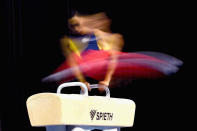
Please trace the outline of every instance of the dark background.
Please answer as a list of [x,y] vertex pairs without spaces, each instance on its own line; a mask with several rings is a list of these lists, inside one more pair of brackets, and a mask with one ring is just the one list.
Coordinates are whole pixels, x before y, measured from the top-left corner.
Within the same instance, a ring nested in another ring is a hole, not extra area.
[[166,78],[154,80],[138,80],[134,81],[126,87],[115,89],[112,91],[112,95],[124,98],[128,98],[134,100],[137,106],[134,127],[130,128],[126,128],[123,130],[140,130],[144,128],[147,130],[176,129],[180,127],[184,128],[185,123],[188,119],[184,119],[187,115],[184,110],[184,106],[187,106],[185,86],[185,80],[187,76],[188,60],[188,55],[192,52],[186,50],[190,43],[187,30],[190,26],[190,16],[192,11],[186,3],[176,2],[147,2],[113,1],[102,0],[100,1],[87,0],[83,1],[71,0],[60,0],[56,1],[40,0],[5,0],[1,2],[2,18],[2,36],[1,41],[2,45],[2,72],[1,101],[1,126],[3,131],[9,131],[15,128],[16,130],[41,131],[45,128],[31,127],[27,113],[26,106],[26,100],[31,95],[42,92],[55,91],[57,87],[47,87],[41,83],[41,79],[45,76],[49,75],[64,59],[60,49],[59,42],[60,38],[69,33],[67,26],[67,21],[73,9],[85,12],[90,12],[105,11],[112,20],[112,31],[120,33],[124,36],[125,46],[123,50],[128,52],[137,51],[157,51],[169,54],[182,60],[184,63],[179,72]]

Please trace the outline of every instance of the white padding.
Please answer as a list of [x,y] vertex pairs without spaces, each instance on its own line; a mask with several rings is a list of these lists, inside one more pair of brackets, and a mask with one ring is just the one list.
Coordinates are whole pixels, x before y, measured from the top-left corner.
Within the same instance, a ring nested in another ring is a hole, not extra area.
[[59,125],[80,125],[103,126],[109,126],[128,127],[132,126],[134,121],[135,109],[135,104],[132,100],[126,99],[114,98],[110,98],[99,96],[88,96],[77,94],[66,94],[46,93],[40,93],[29,97],[26,103],[28,111],[29,118],[32,126],[36,126]]

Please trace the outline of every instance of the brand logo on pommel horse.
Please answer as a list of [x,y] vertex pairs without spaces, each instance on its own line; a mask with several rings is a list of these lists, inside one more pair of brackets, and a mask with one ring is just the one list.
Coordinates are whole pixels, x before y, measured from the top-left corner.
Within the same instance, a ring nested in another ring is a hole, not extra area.
[[96,113],[96,110],[91,110],[90,113],[91,120],[93,120]]
[[94,120],[95,115],[96,116],[96,120],[112,120],[113,118],[113,113],[105,112],[99,112],[96,110],[91,110],[90,112],[90,116],[91,120]]

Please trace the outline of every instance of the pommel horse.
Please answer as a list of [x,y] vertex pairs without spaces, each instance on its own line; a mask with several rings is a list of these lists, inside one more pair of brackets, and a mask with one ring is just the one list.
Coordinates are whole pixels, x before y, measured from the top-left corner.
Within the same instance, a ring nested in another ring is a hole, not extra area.
[[[86,85],[80,82],[71,82],[67,83],[64,83],[59,86],[56,93],[39,93],[31,96],[27,99],[26,104],[29,118],[32,126],[37,127],[45,126],[47,131],[90,131],[96,129],[107,131],[120,131],[120,127],[132,127],[134,122],[135,108],[135,104],[132,100],[119,98],[110,98],[110,92],[108,87],[104,88],[106,92],[106,96],[88,96],[88,90]],[[80,94],[62,94],[61,91],[64,87],[70,87],[72,86],[78,86],[82,87]],[[90,88],[99,88],[96,84],[94,85],[90,85]]]

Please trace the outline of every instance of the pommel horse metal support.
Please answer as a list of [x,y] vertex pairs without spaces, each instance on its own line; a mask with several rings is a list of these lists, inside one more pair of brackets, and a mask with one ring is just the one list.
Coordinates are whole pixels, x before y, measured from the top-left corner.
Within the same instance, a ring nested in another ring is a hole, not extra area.
[[[88,90],[86,85],[80,82],[72,82],[66,83],[60,85],[57,90],[57,93],[40,93],[33,95],[28,98],[26,103],[29,117],[31,125],[35,127],[45,126],[47,131],[90,131],[94,129],[99,129],[105,131],[120,131],[120,127],[129,127],[133,126],[135,113],[135,104],[132,100],[119,98],[110,98],[110,92],[107,87],[103,87],[106,92],[106,96],[88,96]],[[72,86],[78,86],[82,87],[81,94],[61,94],[61,90],[65,87],[70,87]],[[97,84],[93,85],[90,85],[90,88],[98,88]]]

